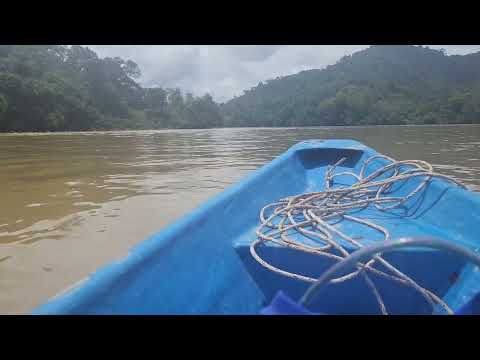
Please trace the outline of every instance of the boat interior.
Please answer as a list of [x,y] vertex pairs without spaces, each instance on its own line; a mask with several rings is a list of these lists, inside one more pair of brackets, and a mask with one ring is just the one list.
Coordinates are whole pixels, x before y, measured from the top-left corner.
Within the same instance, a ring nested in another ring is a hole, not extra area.
[[[36,313],[120,314],[257,314],[281,290],[294,300],[298,301],[311,284],[279,275],[262,266],[251,256],[250,245],[256,238],[255,232],[259,224],[259,210],[267,204],[287,196],[324,190],[326,169],[342,158],[347,158],[338,168],[338,172],[349,171],[358,172],[363,162],[378,153],[356,141],[308,141],[296,145],[276,159],[193,212],[135,247],[125,259],[109,264],[95,273],[81,285],[35,310]],[[447,181],[435,179],[420,193],[395,210],[381,211],[372,206],[362,210],[358,215],[388,229],[392,240],[401,237],[429,236],[457,243],[477,251],[479,214],[472,210],[480,205],[479,196],[470,196],[468,192]],[[479,270],[456,255],[433,249],[408,248],[386,253],[383,257],[422,286],[439,296],[454,310],[458,308],[480,290]],[[358,277],[338,284],[326,286],[308,307],[312,311],[327,314],[380,314],[378,303],[363,279]],[[418,291],[388,279],[371,276],[390,314],[442,314],[443,310],[437,307],[433,308]],[[318,277],[336,261],[272,244],[258,246],[258,253],[270,263],[282,269],[312,277]],[[381,239],[379,233],[358,223],[338,223],[340,228],[364,244]],[[396,186],[395,193],[398,197],[407,194],[419,184],[420,179],[414,179]],[[354,179],[348,176],[335,177],[335,185],[350,185]],[[368,166],[367,175],[383,164],[381,159]],[[350,251],[356,250],[346,243],[345,247]]]

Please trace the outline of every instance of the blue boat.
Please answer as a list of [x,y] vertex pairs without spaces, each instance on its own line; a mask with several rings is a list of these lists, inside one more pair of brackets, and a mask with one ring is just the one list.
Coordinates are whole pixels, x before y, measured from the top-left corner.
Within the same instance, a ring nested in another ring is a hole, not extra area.
[[[256,231],[259,225],[259,211],[268,204],[299,194],[323,191],[330,170],[335,163],[337,171],[359,172],[363,162],[379,153],[359,142],[348,140],[311,140],[298,143],[272,161],[182,218],[133,248],[123,260],[113,262],[101,268],[84,280],[34,310],[32,314],[258,314],[282,294],[294,303],[299,301],[312,284],[282,275],[263,266],[252,256],[251,245],[257,238]],[[477,252],[480,247],[480,196],[443,179],[433,179],[423,191],[410,202],[408,210],[388,212],[370,209],[370,218],[389,229],[391,239],[433,237]],[[383,257],[422,286],[438,296],[455,312],[469,304],[480,291],[480,272],[477,266],[461,256],[431,248],[405,248],[385,253]],[[362,278],[358,277],[323,289],[309,305],[309,312],[325,314],[380,314],[378,302]],[[330,259],[272,244],[266,244],[257,248],[257,254],[285,271],[318,278],[336,262]],[[416,290],[382,277],[375,277],[375,286],[390,314],[443,314],[443,309],[437,305],[433,306]],[[355,223],[350,228],[358,238],[369,238],[372,230]],[[421,181],[419,177],[397,191],[407,193]],[[355,180],[345,176],[344,183]],[[382,165],[380,160],[370,171]]]

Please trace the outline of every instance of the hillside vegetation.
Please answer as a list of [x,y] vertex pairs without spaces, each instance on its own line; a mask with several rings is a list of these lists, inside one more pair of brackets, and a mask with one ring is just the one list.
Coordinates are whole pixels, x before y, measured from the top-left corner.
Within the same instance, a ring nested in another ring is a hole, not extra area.
[[448,56],[442,51],[419,46],[373,46],[341,59],[335,64],[322,69],[310,70],[266,81],[221,105],[215,103],[210,95],[196,97],[189,93],[183,94],[180,89],[159,88],[144,88],[137,82],[142,73],[135,61],[118,58],[100,58],[94,51],[81,46],[33,45],[0,45],[0,131],[63,131],[129,129],[192,128],[226,127],[351,125],[480,123],[480,53],[458,56]]
[[86,47],[77,46],[17,45],[0,45],[0,131],[70,131],[100,129],[196,128],[221,126],[223,122],[219,112],[219,108],[210,95],[195,97],[190,94],[183,95],[179,89],[143,88],[136,81],[141,75],[140,69],[135,62],[118,58],[99,58],[97,54]]
[[480,53],[458,56],[446,56],[443,51],[414,46],[372,46],[367,49],[341,59],[338,63],[321,70],[310,70],[267,81],[247,91],[243,95],[233,99],[222,106],[224,116],[225,126],[299,126],[344,125],[480,123]]

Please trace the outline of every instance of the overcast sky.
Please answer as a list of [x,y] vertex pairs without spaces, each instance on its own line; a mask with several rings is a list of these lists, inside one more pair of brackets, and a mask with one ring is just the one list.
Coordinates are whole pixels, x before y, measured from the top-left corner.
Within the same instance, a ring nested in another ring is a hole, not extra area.
[[[343,56],[364,49],[368,45],[318,45],[314,46],[296,45],[267,46],[261,45],[212,46],[166,45],[88,45],[102,57],[112,57],[117,56],[135,61],[139,66],[142,72],[142,77],[138,80],[143,86],[178,87],[184,91],[199,95],[209,92],[216,101],[222,102],[231,98],[235,95],[241,95],[244,90],[256,85],[261,81],[298,72],[306,69],[321,68],[334,63]],[[480,51],[480,45],[431,45],[432,48],[445,48],[448,54],[463,54]]]

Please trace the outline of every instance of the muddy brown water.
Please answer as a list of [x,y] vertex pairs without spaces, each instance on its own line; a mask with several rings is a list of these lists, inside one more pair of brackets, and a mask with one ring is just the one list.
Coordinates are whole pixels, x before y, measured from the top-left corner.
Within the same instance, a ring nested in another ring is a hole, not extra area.
[[124,256],[132,246],[151,235],[212,196],[274,158],[297,142],[308,139],[354,139],[397,159],[421,159],[432,163],[438,171],[461,180],[476,191],[480,190],[480,126],[459,125],[455,126],[338,127],[334,128],[297,128],[281,129],[261,128],[65,133],[45,134],[0,134],[0,313],[25,313],[73,283],[83,278],[104,263]]

